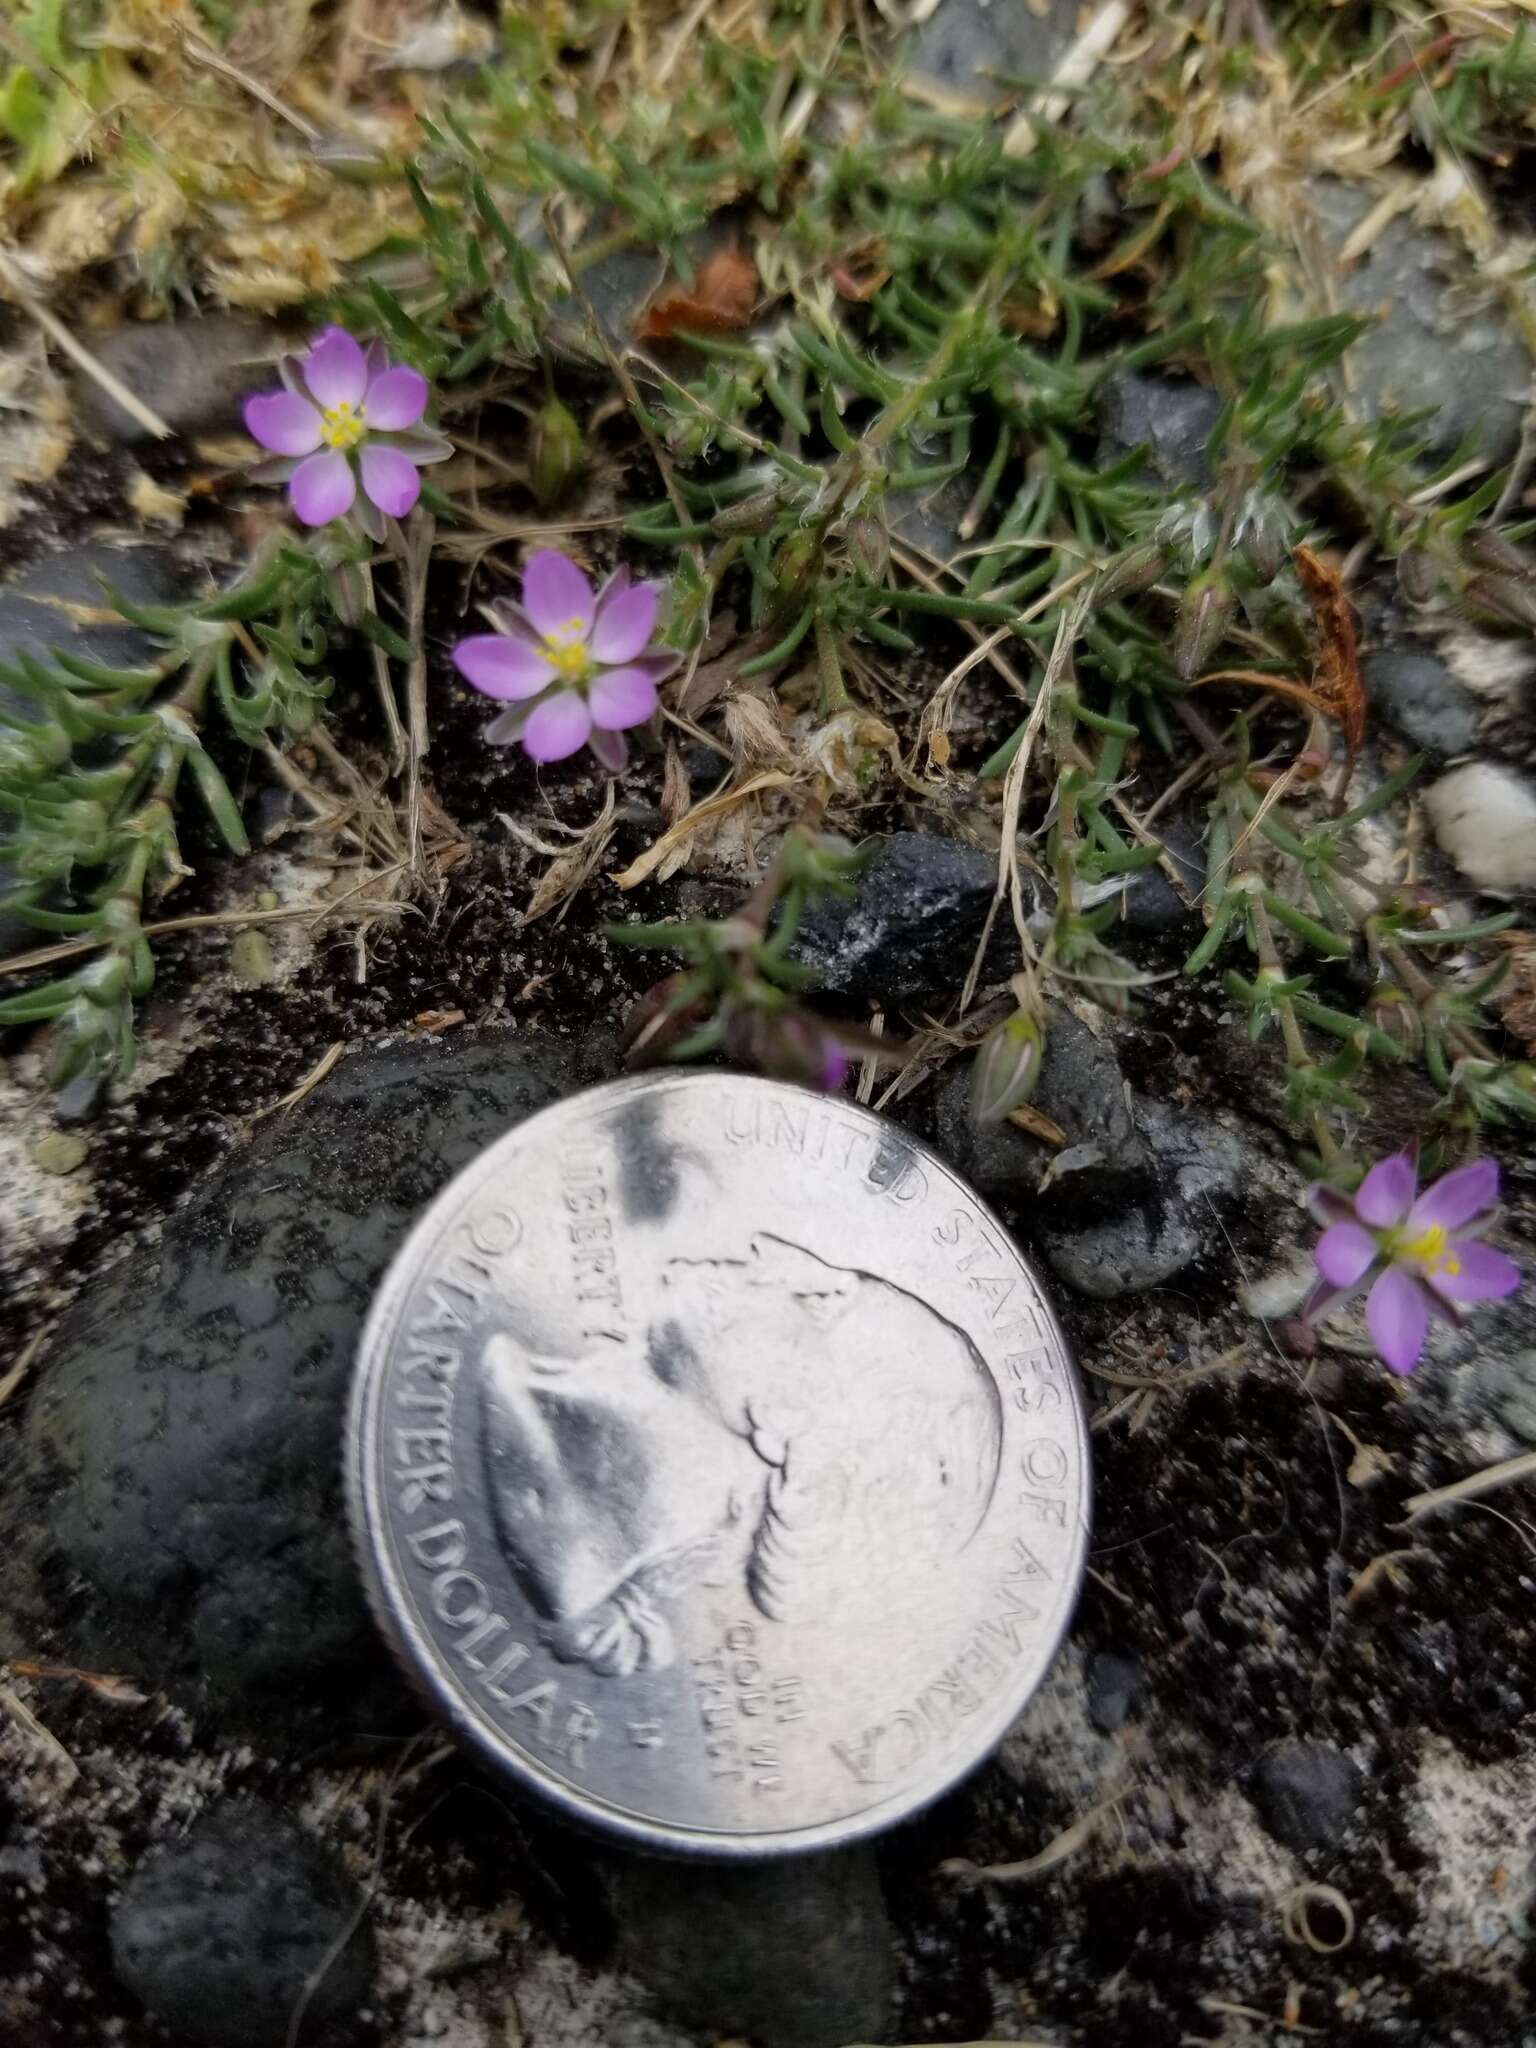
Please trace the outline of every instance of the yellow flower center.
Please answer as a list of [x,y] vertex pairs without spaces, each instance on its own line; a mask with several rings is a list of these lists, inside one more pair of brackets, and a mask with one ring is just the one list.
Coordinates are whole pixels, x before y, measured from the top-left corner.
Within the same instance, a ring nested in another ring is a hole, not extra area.
[[322,411],[321,440],[333,450],[346,451],[356,446],[364,437],[366,431],[363,406],[360,402],[355,408],[348,402],[340,402]]
[[582,684],[592,675],[594,666],[585,641],[586,627],[581,619],[574,616],[542,637],[540,651],[560,680],[569,684]]
[[1448,1235],[1444,1226],[1433,1224],[1412,1238],[1398,1232],[1389,1233],[1388,1253],[1396,1259],[1413,1261],[1418,1264],[1426,1276],[1441,1272],[1452,1278],[1461,1272],[1461,1263],[1448,1244]]

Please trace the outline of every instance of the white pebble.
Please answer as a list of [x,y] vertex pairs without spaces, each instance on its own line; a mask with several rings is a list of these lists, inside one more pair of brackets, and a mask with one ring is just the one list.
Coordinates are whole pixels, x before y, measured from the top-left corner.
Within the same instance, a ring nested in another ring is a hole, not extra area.
[[1536,789],[1511,770],[1485,762],[1475,762],[1450,770],[1427,791],[1424,799],[1439,845],[1461,871],[1482,890],[1498,893],[1514,893],[1536,889]]

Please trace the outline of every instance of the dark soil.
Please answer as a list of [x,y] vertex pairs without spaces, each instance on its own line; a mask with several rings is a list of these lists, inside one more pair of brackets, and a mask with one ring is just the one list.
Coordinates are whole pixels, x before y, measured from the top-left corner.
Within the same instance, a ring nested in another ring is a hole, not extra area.
[[[1300,2025],[1365,2048],[1515,2048],[1528,2021],[1532,1971],[1517,1933],[1454,1966],[1422,1940],[1420,1888],[1434,1860],[1406,1807],[1430,1742],[1468,1770],[1494,1770],[1529,1752],[1536,1695],[1532,1544],[1519,1522],[1487,1513],[1401,1530],[1405,1496],[1468,1469],[1465,1445],[1438,1443],[1386,1374],[1364,1361],[1326,1359],[1313,1379],[1277,1352],[1250,1369],[1164,1398],[1139,1433],[1120,1419],[1096,1433],[1096,1532],[1070,1656],[1134,1652],[1145,1666],[1122,1769],[1092,1776],[1032,1747],[1032,1723],[960,1792],[884,1844],[882,1862],[902,1940],[903,2009],[896,2038],[940,2042],[1019,2034],[1109,2048],[1273,2040],[1292,1984]],[[588,822],[602,801],[596,772],[537,774],[519,752],[483,746],[484,707],[451,679],[443,656],[461,601],[449,574],[432,615],[433,788],[473,849],[413,915],[373,930],[361,984],[349,936],[327,927],[293,986],[247,990],[208,970],[226,938],[196,933],[164,941],[144,1035],[179,1035],[189,1047],[173,1070],[107,1112],[90,1133],[94,1197],[71,1244],[4,1304],[6,1349],[164,1215],[242,1135],[244,1120],[294,1088],[330,1045],[409,1031],[431,1010],[576,1035],[612,1025],[666,964],[609,943],[606,919],[674,914],[697,878],[622,895],[605,877],[656,837],[659,761],[647,760],[625,783],[625,810],[602,874],[557,916],[517,923],[541,864],[495,820]],[[0,2036],[9,2048],[163,2042],[112,1977],[105,1914],[122,1876],[175,1819],[175,1784],[309,1802],[319,1781],[353,1788],[331,1802],[328,1830],[365,1872],[373,1855],[371,1796],[400,1751],[394,1736],[341,1754],[291,1754],[281,1736],[233,1750],[217,1725],[156,1707],[114,1707],[63,1681],[46,1688],[46,1725],[86,1770],[89,1797],[62,1796],[40,1841],[16,1789],[0,1784],[0,1851],[41,1849],[37,1881],[0,1874]],[[502,1965],[543,1937],[590,1961],[607,1951],[582,1849],[455,1759],[404,1780],[391,1804],[382,1910],[490,1916],[520,1897],[531,1925],[506,1924]],[[1341,1847],[1298,1859],[1354,1908],[1353,1945],[1331,1957],[1286,1942],[1272,1879],[1211,1866],[1201,1812],[1242,1786],[1266,1745],[1298,1735],[1347,1749],[1366,1773],[1362,1807]],[[1170,1374],[1252,1333],[1232,1303],[1239,1279],[1275,1256],[1256,1215],[1168,1291],[1110,1304],[1058,1300],[1094,1399],[1119,1397],[1091,1368]],[[1177,984],[1159,983],[1123,1054],[1133,1083],[1244,1117],[1256,1145],[1283,1156],[1266,1104],[1273,1055],[1243,1045]],[[1099,1801],[1111,1782],[1125,1792],[1107,1833],[1036,1880],[972,1890],[940,1872],[944,1860],[1029,1856]],[[34,536],[62,533],[106,493],[93,459],[70,470]],[[365,763],[377,743],[369,689],[342,669],[339,742]],[[1347,1428],[1393,1461],[1376,1486],[1349,1485]],[[178,911],[213,901],[217,861],[191,843],[201,874],[177,895]],[[387,1996],[371,2040],[395,2042],[404,1993]],[[1356,1598],[1361,1572],[1388,1551],[1408,1553]],[[1210,2006],[1213,1997],[1270,2015],[1258,2029]],[[7,1491],[24,1506],[27,1480],[5,1447]],[[925,1132],[928,1095],[920,1091],[900,1111]],[[13,1440],[23,1403],[12,1400],[0,1425]],[[875,811],[867,830],[913,821]],[[1412,1093],[1385,1113],[1411,1123]]]

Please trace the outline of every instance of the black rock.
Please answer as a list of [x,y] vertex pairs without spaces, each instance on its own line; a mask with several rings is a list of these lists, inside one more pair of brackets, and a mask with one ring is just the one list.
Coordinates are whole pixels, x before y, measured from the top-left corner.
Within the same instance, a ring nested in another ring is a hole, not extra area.
[[[1151,867],[1129,877],[1121,897],[1121,921],[1130,930],[1151,936],[1183,930],[1197,914],[1179,894],[1160,867]],[[1197,901],[1205,884],[1206,864],[1203,844],[1198,834],[1183,822],[1175,822],[1163,834],[1163,850],[1181,876],[1192,902]]]
[[758,1866],[705,1868],[678,1863],[625,1860],[611,1871],[610,1899],[625,1963],[672,2016],[715,2037],[744,2035],[765,2048],[842,2048],[843,2043],[886,2039],[895,1984],[893,1936],[872,1851],[863,1846]]
[[[217,314],[122,326],[94,347],[98,360],[177,433],[194,433],[238,425],[243,397],[255,390],[277,387],[276,361],[290,341],[274,328],[236,315]],[[126,446],[154,441],[149,429],[92,380],[81,377],[76,386],[76,403],[87,425],[101,436]]]
[[1197,1260],[1219,1234],[1218,1208],[1241,1197],[1248,1177],[1242,1144],[1221,1125],[1203,1116],[1143,1097],[1136,1103],[1135,1124],[1151,1165],[1151,1187],[1137,1199],[1113,1205],[1096,1204],[1093,1220],[1060,1222],[1058,1207],[1048,1211],[1038,1234],[1048,1262],[1062,1282],[1090,1298],[1113,1299],[1165,1284]]
[[1018,81],[1048,81],[1075,36],[1078,10],[1074,0],[1051,0],[1043,8],[1017,0],[944,0],[913,33],[906,47],[907,70],[912,79],[956,112],[968,105],[981,113],[1010,98]]
[[[82,621],[72,608],[107,611],[103,582],[110,583],[135,604],[171,603],[187,595],[187,571],[170,551],[158,546],[124,547],[94,540],[42,558],[0,589],[0,663],[13,664],[24,654],[45,662],[55,648],[117,667],[146,663],[158,651],[147,633],[119,618]],[[17,697],[0,684],[0,704],[35,719],[36,703]]]
[[278,1810],[253,1803],[221,1810],[182,1839],[155,1849],[135,1870],[111,1913],[111,1946],[118,1976],[158,2022],[191,2048],[284,2048],[292,2014],[313,1974],[326,1965],[305,2002],[301,2041],[334,2043],[371,1995],[374,1961],[372,1934],[360,1910],[361,1893],[323,1846]]
[[[1518,443],[1532,376],[1532,360],[1493,291],[1481,286],[1464,251],[1447,235],[1399,216],[1386,224],[1354,263],[1333,273],[1340,310],[1365,316],[1373,323],[1348,352],[1357,403],[1368,418],[1379,419],[1426,410],[1428,417],[1416,431],[1430,460],[1449,458],[1467,438],[1494,466],[1510,459]],[[1305,188],[1325,239],[1341,244],[1376,203],[1377,194],[1367,186],[1320,177]]]
[[1139,1657],[1114,1651],[1099,1651],[1089,1661],[1086,1673],[1088,1719],[1096,1729],[1107,1735],[1118,1733],[1127,1720],[1143,1677],[1143,1666]]
[[345,1393],[360,1327],[380,1275],[416,1214],[456,1170],[518,1120],[577,1086],[579,1061],[569,1046],[505,1035],[355,1054],[292,1115],[271,1121],[167,1224],[160,1252],[137,1252],[87,1288],[58,1327],[30,1421],[33,1457],[65,1481],[41,1506],[43,1555],[83,1579],[91,1597],[67,1624],[78,1661],[100,1654],[177,1693],[197,1695],[205,1686],[246,1714],[322,1700],[329,1721],[379,1710],[368,1694],[388,1668],[359,1595],[339,1493]]
[[1250,1774],[1249,1794],[1267,1831],[1284,1846],[1299,1852],[1334,1847],[1345,1834],[1361,1798],[1362,1778],[1358,1766],[1342,1751],[1331,1744],[1294,1741],[1280,1744],[1260,1758]]
[[[898,832],[880,842],[859,879],[856,897],[821,903],[803,919],[792,957],[813,972],[818,988],[843,997],[896,1003],[924,993],[959,988],[964,981],[995,890],[996,860],[955,840],[913,832]],[[1006,975],[1017,956],[1010,926],[988,965],[989,979]]]
[[1060,1127],[1068,1142],[1060,1152],[1009,1123],[976,1128],[970,1115],[970,1061],[956,1061],[945,1076],[936,1103],[936,1139],[940,1149],[983,1194],[1002,1200],[1033,1197],[1048,1166],[1052,1169],[1048,1199],[1052,1208],[1125,1201],[1150,1185],[1151,1162],[1133,1117],[1125,1083],[1112,1044],[1096,1035],[1067,1010],[1052,1006],[1047,1019],[1045,1056],[1032,1104]]
[[1211,477],[1205,448],[1223,405],[1218,393],[1193,379],[1126,371],[1108,377],[1100,389],[1098,415],[1100,431],[1099,466],[1110,467],[1141,443],[1148,447],[1148,468],[1153,476],[1167,485],[1204,485]]
[[1425,652],[1404,648],[1387,648],[1368,656],[1362,664],[1362,677],[1372,703],[1419,748],[1445,759],[1473,751],[1478,737],[1477,703],[1440,660]]

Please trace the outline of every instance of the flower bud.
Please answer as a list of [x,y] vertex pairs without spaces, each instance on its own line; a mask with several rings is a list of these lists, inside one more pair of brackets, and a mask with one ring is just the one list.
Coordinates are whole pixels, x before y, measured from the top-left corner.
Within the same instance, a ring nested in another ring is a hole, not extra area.
[[1021,1007],[995,1028],[978,1049],[971,1069],[971,1112],[976,1125],[997,1124],[1032,1097],[1039,1078],[1045,1043],[1041,1021],[1035,1012]]
[[1239,543],[1240,550],[1259,584],[1266,587],[1272,583],[1284,565],[1286,557],[1282,533],[1278,520],[1266,510],[1252,518],[1245,527]]
[[1473,529],[1463,537],[1460,551],[1464,560],[1475,567],[1519,578],[1529,578],[1536,574],[1536,560],[1493,528]]
[[809,1013],[792,1007],[770,1011],[758,1009],[737,1011],[727,1032],[727,1049],[733,1057],[773,1078],[834,1092],[842,1087],[851,1064],[834,1031]]
[[1527,628],[1536,627],[1536,586],[1502,573],[1476,576],[1466,587],[1463,596],[1469,606],[1496,619]]
[[541,509],[547,509],[558,501],[584,464],[585,450],[581,429],[574,416],[562,401],[551,395],[533,418],[530,442],[529,479],[533,493]]
[[775,486],[724,506],[713,515],[710,522],[713,532],[722,536],[738,534],[759,534],[769,531],[783,506],[779,487]]
[[1186,591],[1174,624],[1172,647],[1176,672],[1184,681],[1192,680],[1206,664],[1224,636],[1234,608],[1233,592],[1224,581],[1208,573],[1193,578]]
[[687,994],[694,977],[679,970],[656,983],[632,1005],[624,1021],[621,1038],[627,1065],[640,1066],[663,1060],[706,1018],[707,1004],[703,996]]
[[883,516],[866,514],[853,519],[847,528],[846,543],[851,564],[868,583],[879,584],[884,582],[890,563],[890,535]]
[[1095,588],[1095,596],[1102,603],[1139,593],[1154,584],[1167,568],[1171,558],[1169,549],[1154,540],[1126,550],[1107,565]]
[[1433,554],[1421,546],[1411,545],[1402,550],[1396,561],[1396,574],[1399,587],[1406,600],[1421,607],[1431,602],[1439,588],[1441,572]]

